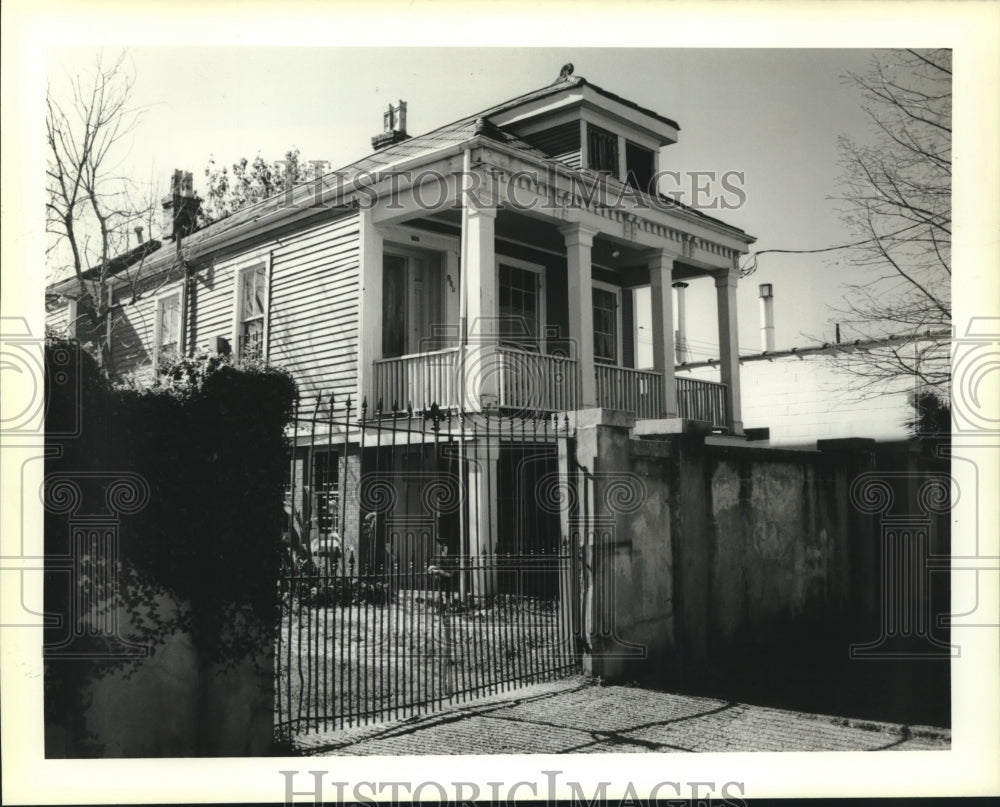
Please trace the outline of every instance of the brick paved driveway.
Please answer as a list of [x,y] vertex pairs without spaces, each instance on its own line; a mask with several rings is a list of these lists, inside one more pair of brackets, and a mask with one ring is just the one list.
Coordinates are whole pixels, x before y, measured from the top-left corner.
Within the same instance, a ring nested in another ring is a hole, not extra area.
[[296,748],[301,754],[318,755],[514,754],[660,752],[946,750],[950,747],[950,730],[864,721],[769,708],[710,698],[673,694],[625,686],[599,686],[579,677],[534,686],[397,723],[362,727],[302,738]]

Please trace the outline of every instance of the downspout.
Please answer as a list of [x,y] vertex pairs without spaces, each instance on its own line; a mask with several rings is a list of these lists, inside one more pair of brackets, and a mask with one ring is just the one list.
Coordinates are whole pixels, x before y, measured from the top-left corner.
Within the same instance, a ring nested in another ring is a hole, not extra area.
[[191,281],[194,276],[190,265],[183,259],[181,241],[182,237],[180,233],[176,234],[176,255],[183,268],[184,272],[181,317],[181,336],[183,343],[182,355],[189,357],[193,355],[191,348],[192,340],[188,338],[189,332],[189,298],[193,285]]
[[[466,146],[463,153],[463,172],[461,180],[460,196],[462,200],[459,279],[460,310],[459,335],[459,377],[461,388],[459,400],[460,404],[460,423],[463,423],[458,443],[458,465],[459,473],[468,472],[465,460],[464,440],[465,434],[464,424],[461,414],[464,410],[464,402],[467,389],[466,382],[466,354],[468,339],[468,308],[467,257],[468,211],[467,200],[461,196],[466,178],[471,172],[471,147]],[[468,526],[468,517],[464,508],[459,508],[460,544],[458,554],[460,558],[471,553],[471,546],[467,546]],[[463,601],[466,595],[467,583],[465,570],[459,561],[459,575],[460,595]]]
[[[115,277],[109,277],[107,283],[107,314],[105,322],[105,337],[107,349],[107,365],[102,368],[106,372],[110,372],[114,366],[112,347],[112,328],[114,312],[114,297]],[[104,357],[102,354],[101,359],[103,365],[104,361]]]

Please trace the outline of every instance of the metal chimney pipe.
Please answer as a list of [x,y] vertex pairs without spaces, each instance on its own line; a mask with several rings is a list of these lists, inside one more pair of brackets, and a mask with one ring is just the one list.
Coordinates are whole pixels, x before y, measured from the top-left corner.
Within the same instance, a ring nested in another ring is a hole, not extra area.
[[674,347],[675,345],[675,363],[680,364],[690,359],[686,337],[686,311],[685,290],[689,284],[680,280],[671,285],[676,291],[676,321]]
[[772,284],[768,283],[759,284],[760,308],[761,350],[765,352],[770,352],[775,350],[774,335],[773,290]]

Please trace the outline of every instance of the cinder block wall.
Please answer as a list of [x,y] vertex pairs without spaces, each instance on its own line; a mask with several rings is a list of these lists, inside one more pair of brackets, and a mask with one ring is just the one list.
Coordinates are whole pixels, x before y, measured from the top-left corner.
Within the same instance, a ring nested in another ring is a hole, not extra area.
[[[836,364],[828,355],[812,355],[801,357],[783,357],[768,361],[747,361],[741,364],[741,382],[743,428],[769,428],[771,445],[813,447],[817,439],[863,437],[882,441],[904,439],[909,436],[903,424],[913,415],[907,398],[913,388],[912,383],[902,382],[872,390],[869,395],[858,391],[858,379]],[[712,381],[718,381],[718,372],[710,367],[679,372],[678,377]]]

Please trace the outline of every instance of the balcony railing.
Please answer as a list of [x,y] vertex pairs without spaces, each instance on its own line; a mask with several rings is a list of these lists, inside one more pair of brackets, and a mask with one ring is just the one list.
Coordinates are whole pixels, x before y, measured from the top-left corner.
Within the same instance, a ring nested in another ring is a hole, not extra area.
[[380,400],[385,411],[394,408],[404,409],[411,405],[415,410],[427,409],[435,403],[442,407],[458,407],[462,393],[459,383],[459,347],[442,350],[374,361],[374,400],[370,405],[369,412],[374,412]]
[[[524,351],[509,347],[469,348],[465,368],[466,384],[461,383],[460,347],[375,361],[373,385],[374,401],[369,404],[373,413],[380,399],[384,410],[411,406],[416,410],[429,408],[434,403],[447,408],[478,408],[483,393],[493,393],[498,407],[527,412],[562,412],[576,409],[576,361],[567,358]],[[631,412],[638,418],[658,418],[663,416],[661,373],[599,364],[595,368],[598,407]],[[729,428],[726,384],[677,377],[678,413],[680,417],[709,422],[716,430]]]
[[595,365],[598,407],[621,410],[632,413],[638,418],[659,418],[663,415],[661,373],[600,364]]
[[501,346],[496,349],[497,389],[499,407],[532,412],[537,411],[562,412],[575,409],[576,369],[575,360],[560,356],[542,354]]
[[729,427],[729,421],[727,403],[727,385],[721,383],[677,377],[676,382],[678,405],[678,412],[680,417],[710,422],[714,428],[725,429]]
[[380,399],[384,410],[412,405],[415,410],[429,408],[434,402],[443,407],[455,408],[462,405],[470,409],[479,408],[483,394],[493,397],[498,407],[526,412],[549,411],[569,411],[575,408],[575,361],[564,357],[541,354],[505,347],[470,346],[467,350],[465,369],[466,385],[461,384],[460,349],[456,348],[374,361],[374,407]]

